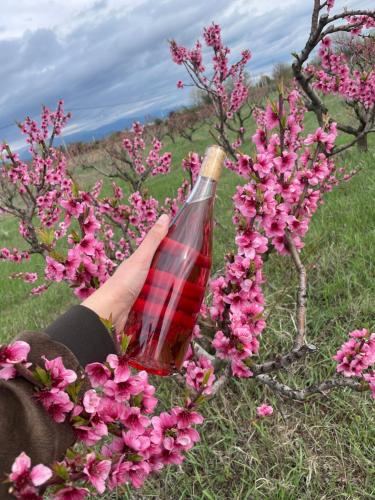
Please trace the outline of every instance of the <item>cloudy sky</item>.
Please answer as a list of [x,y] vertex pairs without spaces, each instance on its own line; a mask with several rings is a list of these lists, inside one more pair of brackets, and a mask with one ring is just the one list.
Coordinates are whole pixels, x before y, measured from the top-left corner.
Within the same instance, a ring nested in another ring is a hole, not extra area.
[[[234,56],[244,48],[251,48],[253,57],[248,66],[249,72],[255,76],[270,72],[274,63],[291,61],[290,52],[300,48],[306,39],[313,0],[182,0],[1,0],[0,37],[0,137],[19,147],[18,132],[13,123],[28,114],[36,118],[41,104],[53,106],[57,99],[63,98],[73,117],[64,135],[95,130],[125,117],[142,116],[167,110],[190,101],[189,89],[180,90],[176,89],[176,81],[184,78],[183,69],[171,61],[167,44],[168,39],[174,38],[180,43],[190,46],[200,35],[204,26],[214,21],[222,25],[224,41],[232,47]],[[336,0],[337,7],[346,5],[359,8],[371,8],[373,0]]]

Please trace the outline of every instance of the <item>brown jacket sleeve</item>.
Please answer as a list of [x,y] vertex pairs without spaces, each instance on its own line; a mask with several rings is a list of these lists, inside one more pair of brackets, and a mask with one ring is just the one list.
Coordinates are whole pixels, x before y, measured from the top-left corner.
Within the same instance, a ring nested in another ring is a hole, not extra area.
[[[14,459],[23,451],[30,456],[33,465],[41,463],[48,465],[54,461],[62,458],[67,448],[73,444],[75,440],[73,430],[68,423],[56,423],[33,397],[34,390],[32,384],[19,377],[9,381],[0,381],[0,498],[1,500],[15,498],[7,492],[9,486],[1,482],[10,471]],[[29,343],[31,348],[29,359],[33,364],[44,365],[40,356],[45,355],[49,360],[61,356],[66,367],[77,371],[80,365],[85,366],[88,362],[103,361],[109,353],[114,352],[114,346],[105,328],[96,314],[84,306],[74,306],[46,329],[47,333],[26,332],[17,338]]]

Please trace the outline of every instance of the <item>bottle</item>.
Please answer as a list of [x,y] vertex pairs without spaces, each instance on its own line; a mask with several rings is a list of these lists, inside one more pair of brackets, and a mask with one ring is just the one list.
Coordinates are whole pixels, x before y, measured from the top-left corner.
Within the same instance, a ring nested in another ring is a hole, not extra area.
[[204,295],[211,268],[213,221],[213,209],[216,187],[225,155],[224,150],[218,146],[212,146],[207,149],[196,183],[185,203],[171,222],[167,235],[160,244],[153,258],[146,281],[129,314],[124,333],[131,338],[128,347],[129,364],[136,368],[161,376],[169,375],[179,370],[183,364]]

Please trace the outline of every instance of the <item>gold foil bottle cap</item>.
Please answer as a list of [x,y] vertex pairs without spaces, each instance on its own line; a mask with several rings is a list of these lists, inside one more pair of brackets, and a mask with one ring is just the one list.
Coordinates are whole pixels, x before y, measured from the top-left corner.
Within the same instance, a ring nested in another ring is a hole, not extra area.
[[212,145],[207,148],[205,156],[203,161],[201,167],[199,174],[200,176],[207,177],[217,182],[220,176],[224,160],[226,156],[225,152],[223,148],[217,145]]

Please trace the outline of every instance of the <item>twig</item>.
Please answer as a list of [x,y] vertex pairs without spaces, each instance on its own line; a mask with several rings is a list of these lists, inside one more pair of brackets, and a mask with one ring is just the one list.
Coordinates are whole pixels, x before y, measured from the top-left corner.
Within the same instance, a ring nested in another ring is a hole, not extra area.
[[366,390],[365,386],[359,382],[350,378],[341,377],[329,379],[319,384],[310,385],[302,389],[295,389],[274,379],[270,375],[262,374],[255,377],[258,381],[267,386],[272,390],[286,397],[299,401],[305,401],[306,399],[314,394],[318,393],[325,395],[332,390],[348,387],[349,388],[356,391],[361,391]]
[[299,285],[297,295],[297,333],[294,344],[294,350],[299,350],[302,346],[306,344],[306,319],[307,285],[307,277],[306,270],[301,260],[290,233],[286,231],[286,238],[291,255],[299,276]]
[[304,344],[298,349],[294,349],[290,352],[286,354],[277,357],[273,360],[265,361],[264,363],[251,365],[249,366],[251,370],[255,376],[272,372],[289,366],[295,362],[309,354],[316,352],[316,347],[313,345]]

